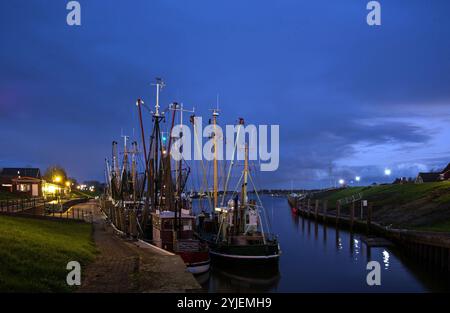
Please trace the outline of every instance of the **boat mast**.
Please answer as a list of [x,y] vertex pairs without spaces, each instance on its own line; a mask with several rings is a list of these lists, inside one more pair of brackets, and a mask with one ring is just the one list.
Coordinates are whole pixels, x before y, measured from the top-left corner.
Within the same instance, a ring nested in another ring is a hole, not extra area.
[[247,193],[248,173],[248,145],[249,144],[245,143],[245,153],[244,170],[243,181],[241,195],[242,193],[242,205],[244,208],[247,204]]
[[137,168],[136,161],[137,147],[137,143],[138,142],[134,141],[132,143],[132,163],[131,167],[132,179],[132,187],[133,197],[133,201],[136,201],[137,195],[136,191],[137,187]]
[[[154,210],[156,210],[159,204],[158,193],[162,178],[160,169],[159,164],[159,150],[160,148],[162,153],[164,148],[161,142],[161,134],[160,130],[159,123],[164,117],[159,111],[160,106],[159,103],[159,95],[160,91],[165,85],[161,78],[156,78],[156,83],[152,84],[152,85],[156,86],[156,97],[155,112],[153,112],[154,127],[152,137],[152,141],[155,140],[153,163],[154,168],[152,170],[153,175],[158,177],[149,177],[149,182],[150,184],[152,179],[154,184],[153,190],[154,192],[153,197],[154,197],[152,202]],[[162,192],[160,192],[160,196],[162,199]]]
[[236,230],[238,234],[244,231],[243,226],[244,225],[243,220],[244,216],[243,212],[245,212],[245,208],[247,207],[247,195],[248,173],[248,145],[249,144],[245,143],[245,156],[244,163],[243,182],[241,192],[241,202],[242,202],[241,206],[236,205],[237,210],[236,214],[237,216],[236,220],[237,220]]
[[116,196],[119,191],[120,185],[119,176],[120,178],[120,172],[118,162],[118,157],[117,142],[113,140],[112,145],[112,173],[113,173],[112,177],[114,189],[114,197]]
[[213,140],[214,148],[214,187],[213,191],[214,207],[214,211],[218,206],[218,161],[217,140],[217,118],[219,115],[218,109],[214,109],[213,112],[213,124],[214,136]]

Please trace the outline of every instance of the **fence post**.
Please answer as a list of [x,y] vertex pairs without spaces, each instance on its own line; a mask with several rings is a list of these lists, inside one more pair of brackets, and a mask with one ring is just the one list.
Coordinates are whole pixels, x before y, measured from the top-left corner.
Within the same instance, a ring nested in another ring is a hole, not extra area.
[[336,225],[340,224],[339,223],[340,215],[340,203],[338,200],[336,203]]
[[368,231],[370,231],[372,218],[372,203],[369,203],[368,207],[367,216],[367,225]]
[[319,203],[319,199],[316,199],[315,202],[315,218],[317,221],[318,215]]
[[351,213],[350,220],[351,228],[353,228],[354,223],[355,207],[355,202],[352,202],[351,209]]

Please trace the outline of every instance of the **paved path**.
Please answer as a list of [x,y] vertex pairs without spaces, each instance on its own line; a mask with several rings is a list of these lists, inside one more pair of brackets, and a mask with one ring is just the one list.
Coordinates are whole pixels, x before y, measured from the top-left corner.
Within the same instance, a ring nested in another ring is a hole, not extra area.
[[78,292],[173,292],[200,291],[201,287],[192,275],[186,271],[186,267],[180,257],[163,253],[154,248],[121,238],[116,234],[111,226],[107,224],[97,202],[92,201],[78,205],[74,208],[93,210],[94,228],[93,236],[99,253],[94,262],[89,265],[82,273],[82,281]]

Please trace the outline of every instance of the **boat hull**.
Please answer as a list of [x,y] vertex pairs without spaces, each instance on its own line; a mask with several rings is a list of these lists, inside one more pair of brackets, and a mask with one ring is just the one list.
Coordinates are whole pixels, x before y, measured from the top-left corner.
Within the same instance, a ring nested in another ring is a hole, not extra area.
[[187,270],[191,273],[195,275],[199,275],[208,272],[210,269],[210,260],[209,260],[206,262],[197,263],[191,264],[186,264]]
[[207,250],[205,251],[183,252],[176,252],[183,260],[189,272],[196,275],[204,273],[210,270],[210,262],[211,262],[209,254]]
[[288,203],[291,209],[291,212],[294,214],[298,214],[299,212],[298,206],[297,199],[298,198],[289,196],[288,199]]
[[279,255],[271,256],[246,256],[230,254],[214,252],[215,251],[210,251],[211,259],[214,264],[223,265],[230,265],[230,264],[242,266],[255,267],[259,266],[261,267],[272,266],[277,268],[279,261]]
[[231,264],[235,265],[252,267],[259,266],[267,267],[268,266],[278,267],[279,260],[281,253],[277,244],[267,245],[245,246],[221,244],[210,244],[210,255],[214,264],[223,264],[227,265]]

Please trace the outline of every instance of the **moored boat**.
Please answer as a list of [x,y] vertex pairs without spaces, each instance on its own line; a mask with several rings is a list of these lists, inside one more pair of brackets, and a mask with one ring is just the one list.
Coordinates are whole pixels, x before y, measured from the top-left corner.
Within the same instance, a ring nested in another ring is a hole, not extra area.
[[[195,216],[188,214],[182,214],[178,218],[173,211],[163,211],[159,213],[152,213],[152,218],[153,244],[161,248],[179,255],[184,261],[189,272],[196,274],[201,274],[208,271],[210,267],[209,249],[206,244],[194,237]],[[175,231],[179,226],[181,226],[179,230]]]
[[[277,237],[269,231],[270,227],[267,215],[261,202],[257,190],[253,184],[254,191],[255,199],[249,199],[247,192],[247,186],[249,182],[254,183],[249,171],[248,150],[248,145],[245,143],[245,154],[244,169],[237,185],[241,185],[241,190],[240,195],[234,195],[228,202],[226,207],[218,207],[218,195],[217,158],[214,159],[214,186],[212,196],[213,196],[214,210],[209,217],[202,216],[199,220],[198,236],[208,244],[212,261],[218,264],[222,263],[228,265],[237,263],[242,266],[248,265],[253,268],[258,266],[262,266],[266,267],[272,265],[278,268],[278,263],[281,252]],[[214,110],[212,123],[215,127],[218,113]],[[227,194],[227,186],[225,183],[223,195],[223,200]],[[244,124],[243,119],[240,119],[240,127]]]

